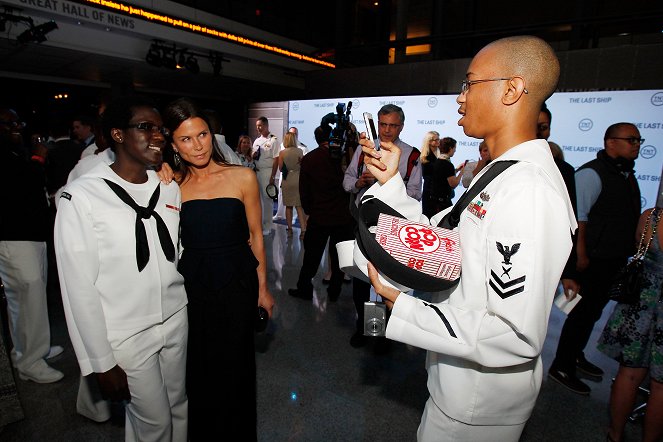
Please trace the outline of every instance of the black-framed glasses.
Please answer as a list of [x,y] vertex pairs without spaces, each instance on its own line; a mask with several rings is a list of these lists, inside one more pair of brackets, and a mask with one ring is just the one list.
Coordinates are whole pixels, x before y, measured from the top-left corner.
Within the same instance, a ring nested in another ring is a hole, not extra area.
[[7,120],[0,120],[0,124],[8,126],[12,128],[20,129],[24,129],[26,127],[26,123],[21,121]]
[[641,145],[645,140],[646,139],[632,136],[630,137],[608,137],[611,139],[616,139],[625,140],[631,144],[632,145]]
[[[489,82],[496,81],[507,81],[512,79],[516,77],[516,76],[512,77],[504,77],[487,79],[469,80],[463,80],[461,84],[461,94],[467,93],[471,85],[479,83]],[[525,94],[528,94],[528,90],[526,88],[523,90]],[[522,78],[521,76],[517,78]]]
[[170,134],[170,130],[165,127],[156,125],[150,122],[139,122],[141,123],[131,124],[127,125],[127,128],[134,128],[143,131],[149,131],[153,133],[161,133],[164,137],[168,137]]
[[402,126],[402,124],[388,123],[382,122],[378,122],[378,126],[383,129],[388,127],[388,128],[392,129],[396,129]]

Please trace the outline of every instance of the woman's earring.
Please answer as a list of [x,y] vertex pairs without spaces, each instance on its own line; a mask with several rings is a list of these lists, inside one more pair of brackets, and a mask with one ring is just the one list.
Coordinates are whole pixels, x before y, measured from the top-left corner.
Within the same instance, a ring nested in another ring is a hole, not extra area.
[[177,167],[179,167],[181,163],[181,158],[178,152],[176,151],[175,150],[173,158],[174,164]]

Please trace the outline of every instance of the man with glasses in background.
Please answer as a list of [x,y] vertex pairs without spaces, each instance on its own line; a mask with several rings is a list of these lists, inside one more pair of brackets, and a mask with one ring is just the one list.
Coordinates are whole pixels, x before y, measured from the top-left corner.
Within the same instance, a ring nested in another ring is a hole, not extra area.
[[578,279],[582,292],[582,298],[569,314],[562,329],[555,359],[548,373],[549,377],[575,393],[586,395],[590,394],[591,388],[577,377],[575,369],[592,379],[600,381],[604,373],[602,369],[586,360],[583,352],[595,324],[609,300],[607,293],[611,278],[635,251],[635,233],[641,211],[640,192],[633,168],[641,145],[644,141],[635,125],[628,123],[616,123],[607,128],[604,138],[604,149],[597,152],[597,158],[581,166],[575,174],[577,198],[577,213],[579,225],[577,236],[577,261]]
[[[399,172],[405,184],[408,196],[421,201],[422,187],[422,171],[419,159],[419,150],[401,140],[399,136],[404,126],[405,116],[401,107],[393,104],[385,104],[378,112],[378,135],[380,142],[390,142],[398,146],[401,151],[399,166]],[[375,182],[375,178],[364,166],[362,149],[358,148],[354,153],[351,161],[345,172],[343,186],[346,191],[356,195],[354,204],[358,205],[365,191]],[[370,299],[370,284],[358,278],[353,278],[353,297],[357,315],[355,333],[351,336],[350,345],[356,348],[364,346],[368,338],[363,334],[364,328],[364,303]],[[378,345],[376,349],[378,353],[385,352],[387,348],[387,342],[385,338],[378,338]]]

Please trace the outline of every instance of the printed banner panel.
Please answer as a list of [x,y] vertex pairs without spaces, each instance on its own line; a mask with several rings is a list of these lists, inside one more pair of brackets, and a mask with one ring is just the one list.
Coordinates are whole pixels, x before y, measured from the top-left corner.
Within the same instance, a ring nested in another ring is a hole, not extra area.
[[[565,160],[577,168],[595,157],[597,151],[603,149],[603,138],[608,125],[619,122],[629,122],[636,125],[645,141],[642,146],[635,167],[642,195],[642,209],[655,206],[663,163],[663,131],[663,91],[651,90],[635,91],[568,92],[555,94],[547,101],[552,117],[550,141],[557,143],[564,151]],[[377,112],[384,104],[393,103],[403,108],[406,117],[401,139],[419,149],[426,134],[430,129],[439,132],[441,137],[450,136],[458,141],[457,151],[451,161],[456,165],[464,161],[478,159],[478,146],[481,140],[467,137],[457,123],[460,117],[455,95],[421,95],[417,96],[382,97],[349,97],[332,99],[289,101],[289,126],[298,127],[300,141],[306,144],[309,150],[317,146],[312,133],[323,117],[330,113],[336,113],[336,106],[340,103],[346,105],[351,102],[352,121],[360,132],[366,131],[362,113],[371,111],[377,123]],[[462,194],[462,189],[457,189],[456,198]]]

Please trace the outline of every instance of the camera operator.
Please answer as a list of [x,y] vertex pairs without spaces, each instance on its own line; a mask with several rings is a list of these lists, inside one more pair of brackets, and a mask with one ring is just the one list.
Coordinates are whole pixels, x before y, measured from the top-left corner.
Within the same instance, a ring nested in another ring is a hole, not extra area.
[[[294,297],[307,300],[312,299],[313,287],[311,280],[315,275],[329,239],[332,274],[327,291],[330,302],[335,302],[339,297],[344,274],[339,270],[338,257],[335,245],[339,242],[353,239],[353,220],[349,210],[349,198],[343,187],[343,172],[341,166],[343,146],[336,145],[337,137],[332,137],[332,149],[330,145],[331,126],[323,121],[321,125],[314,130],[315,141],[320,145],[303,157],[300,169],[299,187],[302,206],[308,217],[306,234],[304,238],[304,255],[296,289],[289,289],[289,294]],[[336,128],[340,130],[342,125],[337,122]]]
[[[386,104],[378,112],[378,135],[381,142],[391,142],[400,148],[401,154],[399,166],[399,172],[406,186],[407,194],[417,200],[421,200],[422,188],[422,171],[419,159],[420,154],[419,150],[402,141],[399,136],[404,126],[405,116],[401,107],[391,104]],[[345,173],[343,184],[345,190],[356,195],[355,201],[357,205],[366,190],[376,181],[371,174],[364,166],[362,149],[357,149]],[[355,348],[364,346],[368,340],[364,334],[364,303],[370,299],[370,284],[358,278],[353,278],[353,297],[357,313],[356,330],[349,343]],[[380,338],[382,346],[377,348],[386,349],[386,339]]]

